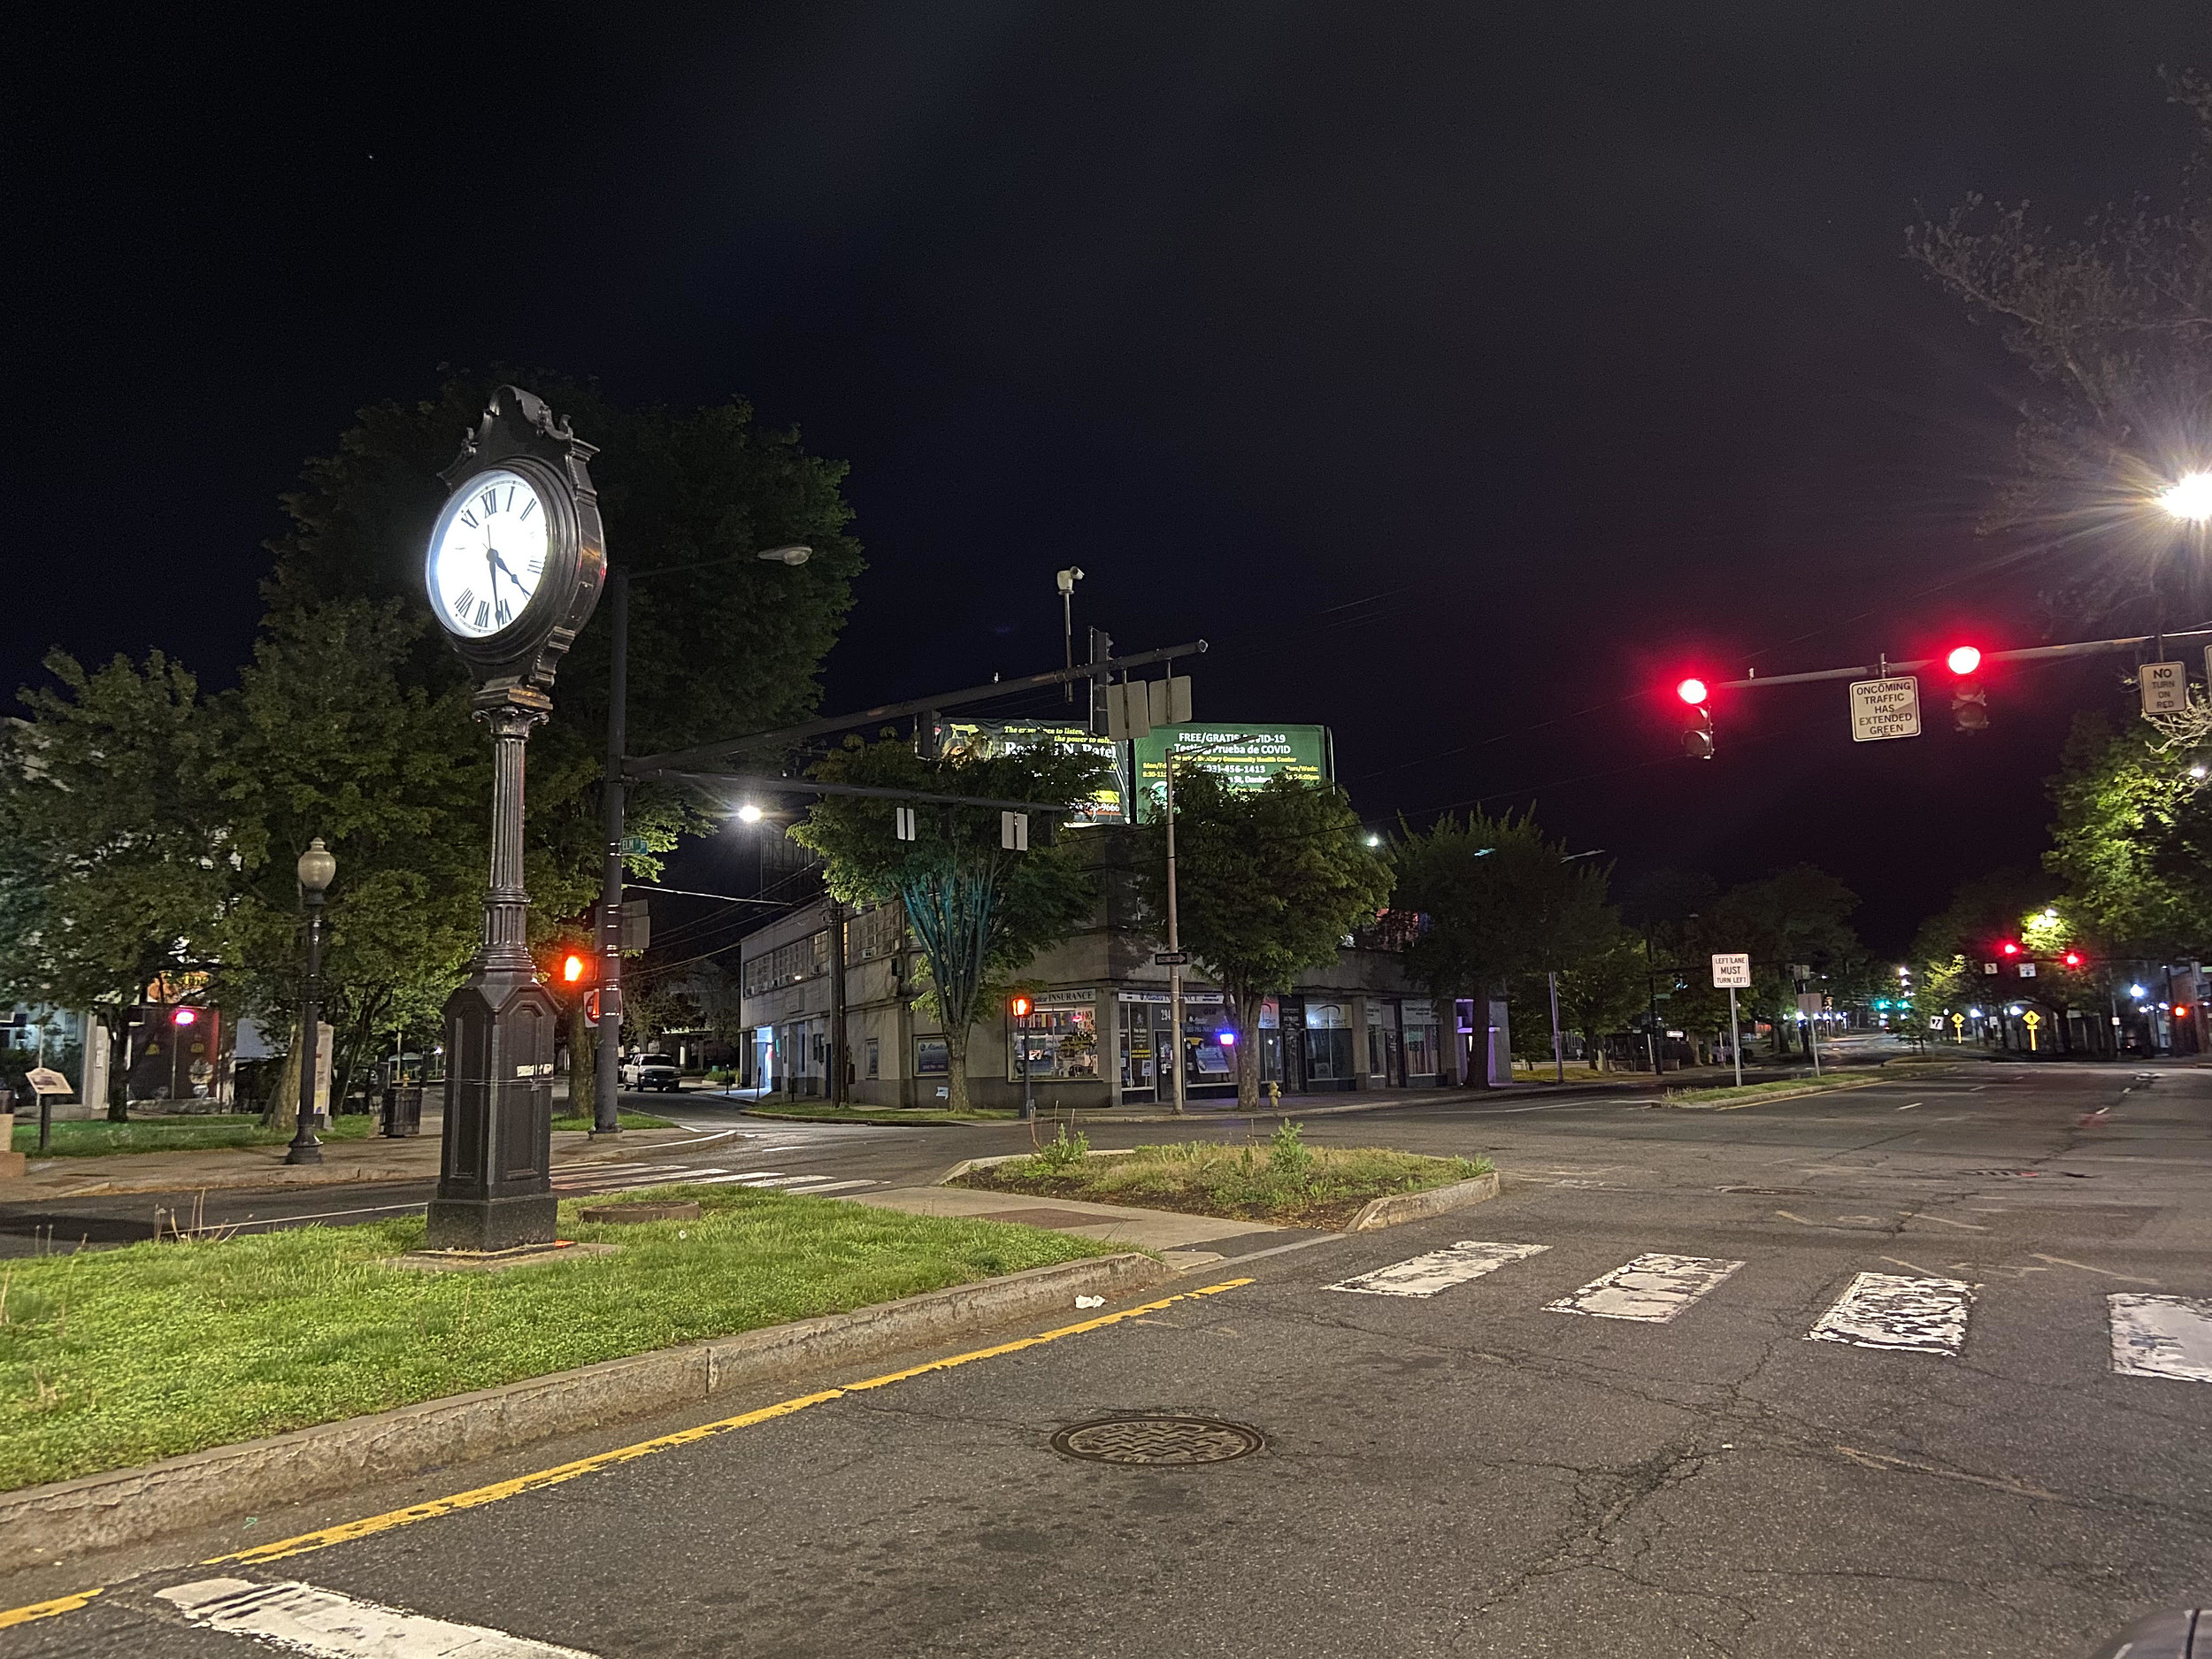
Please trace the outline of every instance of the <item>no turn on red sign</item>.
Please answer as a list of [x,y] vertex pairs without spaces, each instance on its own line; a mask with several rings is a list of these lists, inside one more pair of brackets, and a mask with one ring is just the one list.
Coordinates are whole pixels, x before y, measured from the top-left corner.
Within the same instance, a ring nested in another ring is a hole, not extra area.
[[1894,676],[1891,678],[1850,682],[1849,692],[1853,741],[1862,742],[1914,737],[1922,734],[1917,678],[1914,676]]

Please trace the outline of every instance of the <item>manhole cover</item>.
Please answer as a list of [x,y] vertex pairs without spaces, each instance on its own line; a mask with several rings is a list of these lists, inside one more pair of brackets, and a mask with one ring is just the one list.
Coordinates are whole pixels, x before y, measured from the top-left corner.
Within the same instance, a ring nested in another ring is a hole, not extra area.
[[1097,1419],[1066,1428],[1051,1437],[1053,1448],[1073,1458],[1120,1464],[1178,1465],[1216,1463],[1241,1457],[1263,1448],[1264,1437],[1256,1429],[1219,1419],[1171,1415],[1144,1415]]

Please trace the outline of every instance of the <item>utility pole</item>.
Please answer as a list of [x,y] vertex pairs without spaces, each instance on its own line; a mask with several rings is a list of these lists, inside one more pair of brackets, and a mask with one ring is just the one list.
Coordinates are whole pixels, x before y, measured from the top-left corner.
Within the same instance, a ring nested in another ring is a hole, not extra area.
[[1644,941],[1646,947],[1649,1028],[1647,1035],[1655,1078],[1663,1072],[1663,1035],[1656,1008],[1655,977],[1651,932],[1647,926],[1644,930]]
[[1551,1024],[1555,1066],[1555,1082],[1563,1085],[1563,1042],[1560,1024],[1557,978],[1557,971],[1548,972]]
[[[1075,583],[1083,579],[1085,572],[1079,567],[1070,566],[1056,572],[1056,588],[1064,601],[1064,632],[1065,639],[1065,664],[1068,671],[1073,671],[1071,602]],[[1065,700],[1071,703],[1074,700],[1074,681],[1071,679],[1064,683]]]
[[626,672],[629,572],[618,568],[609,571],[607,585],[611,631],[610,686],[602,822],[606,841],[599,920],[601,966],[598,979],[599,1015],[597,1019],[593,1138],[618,1134],[618,1104],[622,983],[621,950],[626,793],[623,767],[626,732]]
[[831,1074],[827,1099],[832,1109],[847,1104],[846,964],[845,924],[841,902],[832,896],[829,906],[830,1032],[828,1057]]

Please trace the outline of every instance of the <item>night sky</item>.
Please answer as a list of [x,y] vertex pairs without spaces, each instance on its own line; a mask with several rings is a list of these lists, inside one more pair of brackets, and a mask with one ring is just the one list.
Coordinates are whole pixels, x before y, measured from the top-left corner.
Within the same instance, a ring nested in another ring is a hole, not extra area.
[[1837,687],[1722,703],[1716,763],[1680,760],[1668,686],[1685,671],[1773,672],[2049,637],[2036,599],[2062,556],[1973,532],[2008,448],[2021,371],[1901,257],[1907,224],[1976,188],[2076,221],[2099,201],[2169,186],[2186,134],[2154,71],[2212,61],[2212,17],[2188,3],[1777,6],[1022,5],[950,0],[928,5],[205,8],[85,14],[17,38],[5,457],[17,539],[0,641],[11,687],[56,643],[89,658],[160,646],[220,684],[249,650],[278,495],[367,402],[426,394],[442,365],[537,364],[599,377],[616,396],[684,403],[739,394],[841,458],[872,568],[826,677],[830,710],[1058,665],[1057,566],[1083,567],[1077,613],[1130,649],[1206,637],[1195,703],[1202,718],[1325,722],[1358,808],[1378,824],[1486,797],[1637,868],[1682,864],[1735,880],[1802,857],[1837,870],[1865,896],[1862,931],[1892,952],[1958,879],[2039,851],[2058,744],[2075,707],[2119,703],[2110,666],[1992,678],[1993,733],[1961,740],[1938,706],[1919,741],[1854,746]]

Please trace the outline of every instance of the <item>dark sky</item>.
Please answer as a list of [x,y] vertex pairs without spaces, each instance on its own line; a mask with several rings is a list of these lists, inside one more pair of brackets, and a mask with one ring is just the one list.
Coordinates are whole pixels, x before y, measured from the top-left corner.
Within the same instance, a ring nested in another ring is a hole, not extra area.
[[57,642],[88,657],[159,645],[220,682],[248,650],[277,495],[366,402],[426,392],[441,364],[535,363],[599,376],[617,396],[695,402],[739,391],[853,468],[849,490],[872,567],[827,679],[832,710],[1055,665],[1062,651],[1054,569],[1081,565],[1079,614],[1132,649],[1204,636],[1201,717],[1328,723],[1359,808],[1378,820],[1489,795],[1632,866],[1686,863],[1730,880],[1804,857],[1836,869],[1866,896],[1863,931],[1891,951],[1959,878],[2040,849],[2047,774],[2072,707],[2114,698],[2109,671],[1996,680],[1992,735],[1853,746],[1839,688],[1723,703],[1717,763],[1679,761],[1666,687],[1684,670],[1787,672],[1951,643],[2035,643],[2041,565],[1972,532],[2008,440],[2017,370],[1900,257],[1916,204],[2026,195],[2062,219],[2170,178],[2185,134],[2154,70],[2212,59],[2203,4],[1571,6],[850,4],[778,6],[168,8],[58,24],[16,54],[5,451],[17,541],[0,644],[12,686]]

